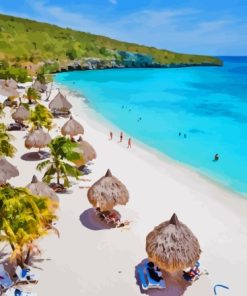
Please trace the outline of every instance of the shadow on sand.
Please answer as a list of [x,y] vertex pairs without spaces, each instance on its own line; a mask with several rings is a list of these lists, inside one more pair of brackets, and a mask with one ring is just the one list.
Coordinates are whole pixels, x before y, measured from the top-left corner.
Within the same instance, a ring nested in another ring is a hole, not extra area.
[[100,218],[96,216],[95,211],[93,208],[92,208],[85,210],[80,216],[80,221],[82,225],[91,230],[95,230],[95,231],[108,229],[115,228],[110,225],[106,224],[105,222],[100,220]]
[[152,288],[147,290],[143,290],[141,287],[140,281],[138,275],[137,270],[139,266],[143,266],[146,259],[145,259],[135,267],[135,274],[136,282],[140,289],[140,292],[147,295],[152,296],[183,296],[186,290],[191,284],[191,283],[185,281],[183,277],[182,272],[175,274],[177,275],[172,275],[168,273],[163,273],[163,277],[165,281],[166,285],[166,289],[156,289]]
[[38,151],[40,152],[30,152],[25,154],[21,156],[21,159],[27,161],[36,161],[43,160],[49,158],[50,154],[48,152],[42,151]]

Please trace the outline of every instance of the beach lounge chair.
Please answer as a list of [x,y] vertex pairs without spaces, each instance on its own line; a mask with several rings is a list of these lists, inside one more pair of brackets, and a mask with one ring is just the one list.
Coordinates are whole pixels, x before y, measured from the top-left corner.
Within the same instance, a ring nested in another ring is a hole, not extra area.
[[121,222],[120,221],[121,216],[120,215],[117,211],[114,210],[110,211],[100,211],[100,209],[98,208],[95,209],[96,217],[97,215],[100,219],[108,224],[112,225],[117,227]]
[[5,294],[7,296],[37,296],[37,294],[32,292],[28,292],[22,291],[18,289],[14,288],[9,289],[6,293],[5,291]]
[[52,109],[52,115],[55,117],[61,117],[68,118],[70,116],[71,112],[68,110],[63,111],[54,109],[53,111]]
[[9,275],[8,272],[7,273],[3,265],[4,264],[0,264],[0,286],[4,289],[8,289],[10,287],[14,284]]
[[[137,269],[137,270],[142,288],[144,290],[150,289],[151,288],[155,288],[162,289],[166,288],[166,285],[164,280],[156,281],[153,279],[151,277],[149,273],[147,268],[148,260],[145,260],[144,264],[140,265]],[[160,275],[161,277],[161,272],[157,272],[159,276]]]
[[37,283],[38,281],[38,279],[36,275],[30,271],[30,269],[23,268],[25,269],[23,269],[19,266],[17,266],[15,272],[20,282]]

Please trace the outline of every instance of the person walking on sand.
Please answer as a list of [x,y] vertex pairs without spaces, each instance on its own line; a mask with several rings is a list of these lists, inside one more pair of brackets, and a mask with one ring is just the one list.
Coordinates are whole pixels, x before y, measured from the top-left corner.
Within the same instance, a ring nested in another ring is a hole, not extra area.
[[128,144],[127,148],[131,148],[132,143],[130,142],[132,142],[130,137],[128,140]]
[[114,132],[110,131],[110,140],[114,139],[113,138],[113,133]]
[[120,142],[124,141],[123,140],[123,132],[121,132],[120,135]]

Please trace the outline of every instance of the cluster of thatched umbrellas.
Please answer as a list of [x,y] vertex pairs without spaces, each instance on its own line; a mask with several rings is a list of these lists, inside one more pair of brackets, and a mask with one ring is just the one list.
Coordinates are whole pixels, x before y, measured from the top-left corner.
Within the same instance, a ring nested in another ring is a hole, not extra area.
[[[146,249],[149,261],[153,262],[159,269],[171,273],[175,273],[186,269],[195,266],[195,264],[199,259],[201,252],[199,242],[190,229],[184,224],[178,220],[176,214],[173,214],[170,220],[162,223],[156,227],[147,235],[146,242]],[[91,203],[94,208],[98,208],[101,212],[108,211],[112,211],[115,206],[120,205],[126,205],[129,199],[129,194],[127,189],[124,184],[111,174],[110,170],[108,170],[105,176],[104,176],[91,186],[87,193],[89,202]]]
[[[200,246],[198,240],[187,226],[178,220],[175,213],[169,221],[164,222],[157,226],[147,235],[146,242],[146,250],[149,261],[153,262],[158,268],[169,273],[175,273],[195,265],[199,258],[201,253]],[[103,213],[112,211],[118,205],[126,205],[129,200],[129,193],[125,185],[119,180],[111,174],[109,169],[105,175],[92,185],[89,189],[87,195],[89,201],[93,207]],[[50,134],[39,128],[30,132],[25,141],[26,148],[36,148],[40,149],[48,145],[51,140]],[[49,186],[40,181],[34,176],[31,183],[27,186],[32,193],[43,196],[48,196],[56,203],[58,199],[57,196]],[[19,171],[4,158],[0,158],[0,185],[6,184],[7,180],[11,178],[19,175]],[[70,117],[61,129],[61,133],[65,136],[69,136],[72,140],[75,136],[84,134],[84,130],[80,123]],[[96,153],[93,147],[80,136],[78,141],[79,145],[79,151],[83,153],[84,163],[81,160],[75,163],[78,168],[85,163],[96,158]],[[69,112],[72,106],[63,95],[59,92],[54,99],[50,102],[49,107],[53,112]],[[12,116],[15,121],[22,122],[28,119],[30,115],[29,111],[23,106],[19,106]],[[2,86],[6,88],[9,86]]]

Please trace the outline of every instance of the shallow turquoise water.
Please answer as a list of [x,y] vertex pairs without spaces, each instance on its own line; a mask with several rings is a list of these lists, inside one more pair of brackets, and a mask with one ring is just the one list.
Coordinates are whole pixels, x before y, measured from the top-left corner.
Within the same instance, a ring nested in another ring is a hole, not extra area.
[[[74,90],[81,92],[87,99],[91,107],[95,109],[125,132],[168,155],[174,159],[190,165],[208,176],[241,193],[247,194],[247,62],[247,58],[228,58],[224,57],[224,67],[203,67],[168,69],[132,69],[104,70],[77,72],[67,72],[56,75],[55,80]],[[219,153],[220,158],[218,162],[212,161],[215,153]],[[180,137],[179,132],[183,133]]]

